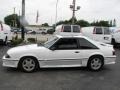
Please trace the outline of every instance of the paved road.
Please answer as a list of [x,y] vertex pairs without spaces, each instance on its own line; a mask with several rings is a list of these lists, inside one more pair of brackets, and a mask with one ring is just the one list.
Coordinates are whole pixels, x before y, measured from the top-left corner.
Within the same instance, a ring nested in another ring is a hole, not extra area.
[[[109,65],[105,66],[103,70],[98,72],[92,72],[87,70],[87,68],[75,68],[57,69],[42,69],[36,72],[32,73],[24,73],[16,69],[10,68],[3,68],[1,58],[0,61],[0,90],[120,90],[120,50],[118,49],[116,49],[117,57],[117,63],[114,65]],[[3,55],[8,49],[10,47],[0,46],[0,59]]]

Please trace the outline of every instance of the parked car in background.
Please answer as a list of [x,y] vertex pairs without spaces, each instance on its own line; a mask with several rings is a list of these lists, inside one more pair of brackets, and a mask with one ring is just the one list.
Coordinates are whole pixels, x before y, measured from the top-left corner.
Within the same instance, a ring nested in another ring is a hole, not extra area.
[[78,25],[60,25],[56,27],[54,35],[55,34],[59,34],[61,35],[66,34],[64,35],[68,34],[68,35],[72,34],[76,34],[80,35],[80,26]]
[[9,50],[7,52],[3,57],[3,66],[8,67],[12,67],[17,68],[17,67],[26,72],[32,72],[38,68],[47,68],[64,67],[80,67],[82,66],[87,67],[91,70],[95,71],[99,70],[106,64],[115,64],[116,55],[115,54],[115,50],[114,50],[112,45],[101,43],[94,41],[86,37],[82,36],[64,36],[56,35],[56,36],[51,39],[52,40],[47,41],[44,45],[38,44],[29,45],[16,47]]
[[56,31],[53,29],[48,29],[47,32],[47,34],[52,34]]
[[119,45],[120,45],[120,28],[119,28],[115,30],[113,34],[112,32],[112,38],[111,42],[114,46]]
[[81,30],[82,35],[86,36],[96,41],[107,43],[111,44],[111,42],[112,36],[110,32],[109,27],[99,27],[93,26],[91,27],[83,27]]
[[7,42],[12,40],[12,37],[13,35],[11,31],[11,27],[5,24],[0,24],[0,42],[6,44],[7,44]]
[[109,29],[111,33],[112,34],[116,32],[119,28],[117,27],[109,27]]
[[47,34],[47,30],[45,29],[44,28],[41,32],[41,34]]
[[[19,28],[13,28],[11,31],[15,34],[19,34],[23,31]],[[24,31],[26,34],[31,30],[24,29]]]

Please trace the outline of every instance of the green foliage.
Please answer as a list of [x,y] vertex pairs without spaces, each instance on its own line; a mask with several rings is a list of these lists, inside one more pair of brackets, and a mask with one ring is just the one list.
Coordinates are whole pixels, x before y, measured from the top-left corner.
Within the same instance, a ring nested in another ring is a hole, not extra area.
[[76,24],[81,26],[82,27],[86,27],[90,26],[89,22],[84,20],[80,20],[76,22]]
[[44,23],[44,24],[41,25],[47,27],[50,25],[48,23]]
[[23,41],[23,39],[17,39],[13,38],[11,42],[12,45],[16,46],[22,43]]
[[10,25],[12,27],[14,27],[14,22],[16,22],[16,27],[18,27],[19,29],[20,25],[19,16],[16,14],[12,14],[7,16],[4,18],[4,20],[5,24]]
[[[109,24],[109,21],[103,21],[105,20],[97,21],[95,23],[95,21],[91,23],[87,22],[89,21],[82,20],[78,20],[78,22],[76,18],[75,21],[76,23],[74,24],[80,25],[82,27],[94,26],[98,26],[111,27],[113,26],[111,21]],[[56,22],[58,23],[55,25],[68,24],[72,24],[72,19],[68,20]]]
[[109,21],[100,20],[102,21],[98,21],[91,23],[91,26],[100,26],[111,27],[112,26],[111,22],[109,25]]
[[34,38],[28,38],[27,41],[31,43],[35,43],[36,41],[36,39]]
[[[72,24],[72,17],[70,20],[60,21],[56,23],[56,25],[67,24]],[[74,18],[76,24],[77,20],[75,17],[75,20]]]

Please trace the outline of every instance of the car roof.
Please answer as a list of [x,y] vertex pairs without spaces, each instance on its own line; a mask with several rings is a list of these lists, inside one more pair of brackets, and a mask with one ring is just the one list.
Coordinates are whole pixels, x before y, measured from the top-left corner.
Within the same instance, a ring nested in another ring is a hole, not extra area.
[[61,38],[87,38],[85,36],[81,35],[56,35],[56,37]]

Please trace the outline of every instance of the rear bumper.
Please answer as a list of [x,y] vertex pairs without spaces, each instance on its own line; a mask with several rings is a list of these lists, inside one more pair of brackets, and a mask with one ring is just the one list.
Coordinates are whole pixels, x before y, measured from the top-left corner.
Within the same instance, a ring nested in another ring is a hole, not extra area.
[[104,61],[104,64],[115,64],[116,62],[116,56],[112,56],[114,57],[106,57]]

